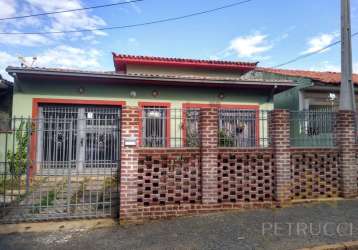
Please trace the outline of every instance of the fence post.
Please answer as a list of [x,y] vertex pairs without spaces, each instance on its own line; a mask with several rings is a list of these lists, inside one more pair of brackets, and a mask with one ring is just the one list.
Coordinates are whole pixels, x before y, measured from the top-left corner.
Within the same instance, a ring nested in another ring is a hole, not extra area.
[[217,162],[218,154],[218,107],[210,107],[201,109],[200,116],[200,124],[201,146],[201,153],[202,175],[202,200],[203,204],[212,204],[218,202],[218,170],[217,172],[218,166]]
[[138,108],[134,107],[122,107],[121,128],[121,149],[120,180],[119,184],[120,194],[120,198],[119,211],[120,221],[135,221],[138,219],[137,200],[137,189],[138,167],[138,159],[137,146],[126,146],[124,141],[128,138],[133,138],[137,137],[138,133],[139,125],[139,121]]
[[291,195],[291,173],[290,150],[290,115],[289,111],[280,109],[276,109],[272,111],[271,127],[270,132],[271,132],[272,144],[273,149],[276,168],[275,174],[276,174],[275,178],[276,182],[275,189],[275,200],[281,204],[289,203]]
[[338,111],[337,130],[337,142],[340,150],[341,158],[341,170],[342,178],[341,182],[342,186],[342,196],[345,198],[349,198],[354,197],[358,194],[357,185],[357,165],[355,143],[355,113],[352,111]]

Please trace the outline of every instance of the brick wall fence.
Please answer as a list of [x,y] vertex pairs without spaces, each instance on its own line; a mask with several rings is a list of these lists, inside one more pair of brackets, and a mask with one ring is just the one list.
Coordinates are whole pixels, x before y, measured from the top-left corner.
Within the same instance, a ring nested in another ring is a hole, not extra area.
[[273,110],[269,129],[271,136],[271,146],[264,148],[218,148],[218,111],[216,107],[200,109],[200,124],[201,146],[197,148],[147,148],[125,145],[126,138],[138,136],[138,109],[124,106],[122,122],[122,140],[120,180],[120,222],[136,222],[148,219],[154,219],[227,210],[253,208],[276,207],[288,204],[294,200],[357,196],[357,170],[356,157],[358,149],[355,145],[354,132],[354,114],[347,112],[340,112],[338,116],[338,146],[330,148],[290,148],[289,112],[284,110]]

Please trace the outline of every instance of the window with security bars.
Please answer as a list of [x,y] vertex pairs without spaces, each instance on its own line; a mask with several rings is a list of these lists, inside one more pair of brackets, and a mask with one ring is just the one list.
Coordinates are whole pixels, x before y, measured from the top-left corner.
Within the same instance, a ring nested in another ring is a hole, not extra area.
[[334,106],[322,105],[310,105],[309,108],[309,112],[305,112],[305,119],[307,120],[306,127],[306,131],[307,135],[312,136],[316,135],[321,134],[331,133],[333,129],[333,123],[332,121],[333,117],[332,115],[336,109]]
[[142,109],[142,146],[147,147],[166,147],[166,136],[168,132],[167,129],[167,119],[168,113],[167,115],[168,110],[166,108],[160,107],[149,106]]
[[78,124],[78,112],[76,107],[70,106],[63,106],[48,105],[40,107],[39,131],[43,133],[39,133],[40,138],[38,142],[39,149],[38,152],[41,156],[38,159],[44,167],[75,167],[76,165],[78,134],[77,128]]
[[291,146],[331,146],[335,145],[335,135],[336,113],[331,111],[318,111],[311,110],[307,111],[291,111],[290,116],[290,120]]
[[185,113],[185,128],[184,126],[185,132],[185,139],[184,141],[185,147],[198,147],[200,146],[199,127],[199,119],[200,109],[186,109],[184,115]]
[[257,139],[257,122],[258,122],[256,110],[236,110],[224,109],[219,111],[219,146],[224,147],[252,147],[256,146],[258,142]]
[[61,168],[68,167],[75,168],[82,171],[91,168],[110,168],[116,166],[119,160],[119,155],[120,109],[116,107],[98,106],[56,105],[49,104],[47,105],[41,105],[39,109],[38,130],[38,139],[37,162],[44,168]]

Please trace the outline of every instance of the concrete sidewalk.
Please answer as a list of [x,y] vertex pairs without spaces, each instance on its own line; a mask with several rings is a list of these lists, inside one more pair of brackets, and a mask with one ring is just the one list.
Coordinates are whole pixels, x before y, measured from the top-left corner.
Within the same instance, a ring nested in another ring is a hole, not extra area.
[[245,212],[231,212],[211,214],[193,217],[178,218],[170,220],[150,222],[140,225],[119,226],[88,231],[79,229],[44,233],[28,233],[5,235],[0,235],[0,249],[75,249],[79,250],[102,249],[276,249],[294,249],[354,240],[358,240],[358,200],[346,200],[342,201],[297,205],[289,208],[277,209],[254,210]]

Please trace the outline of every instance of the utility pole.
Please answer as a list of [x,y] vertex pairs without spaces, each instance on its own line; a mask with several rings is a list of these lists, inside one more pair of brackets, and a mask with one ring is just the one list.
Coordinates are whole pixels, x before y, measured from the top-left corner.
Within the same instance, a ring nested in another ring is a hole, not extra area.
[[356,111],[355,96],[353,83],[352,78],[352,57],[351,34],[350,6],[350,0],[341,0],[341,74],[340,97],[340,105],[339,110],[345,110]]

